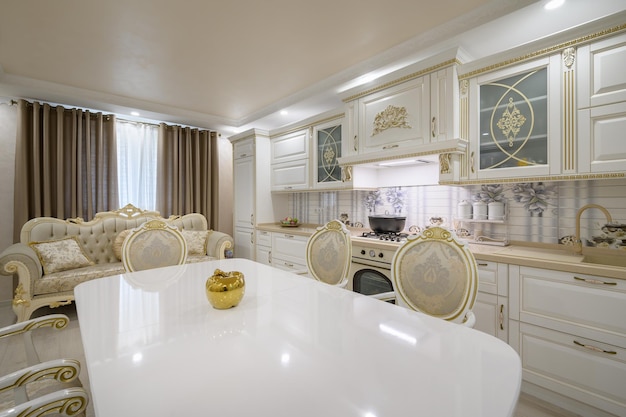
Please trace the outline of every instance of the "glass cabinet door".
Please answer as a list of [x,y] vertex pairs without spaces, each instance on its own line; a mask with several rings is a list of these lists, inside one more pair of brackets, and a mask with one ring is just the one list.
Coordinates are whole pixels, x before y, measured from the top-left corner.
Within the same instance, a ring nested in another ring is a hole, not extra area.
[[543,67],[509,77],[481,84],[479,88],[480,106],[479,167],[480,171],[516,167],[546,165],[548,161],[548,69]]
[[336,122],[329,125],[319,126],[314,128],[314,136],[316,147],[315,181],[318,187],[331,186],[335,186],[342,181],[342,169],[338,163],[337,158],[341,157],[342,141],[342,124]]

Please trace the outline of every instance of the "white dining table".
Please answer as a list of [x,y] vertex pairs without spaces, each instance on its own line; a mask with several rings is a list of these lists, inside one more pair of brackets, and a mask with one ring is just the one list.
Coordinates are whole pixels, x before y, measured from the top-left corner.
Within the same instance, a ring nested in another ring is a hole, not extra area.
[[[96,417],[149,416],[235,416],[388,417],[392,416],[463,417],[505,417],[513,414],[520,390],[521,366],[518,354],[504,342],[487,334],[285,271],[244,259],[228,259],[135,272],[80,283],[75,290],[78,317]],[[205,296],[205,282],[215,269],[243,272],[246,283],[245,295],[238,306],[225,310],[213,309]]]

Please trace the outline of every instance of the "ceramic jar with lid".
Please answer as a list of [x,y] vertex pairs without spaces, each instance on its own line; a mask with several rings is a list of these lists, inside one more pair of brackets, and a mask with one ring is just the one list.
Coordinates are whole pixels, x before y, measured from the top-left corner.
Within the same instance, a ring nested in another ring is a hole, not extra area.
[[467,200],[463,200],[458,204],[457,213],[458,218],[463,219],[471,219],[472,217],[472,206]]
[[487,220],[488,216],[488,208],[487,203],[486,203],[482,201],[476,201],[472,204],[473,212],[473,219],[476,220]]
[[488,219],[491,220],[503,220],[504,216],[504,203],[500,201],[493,201],[488,204]]

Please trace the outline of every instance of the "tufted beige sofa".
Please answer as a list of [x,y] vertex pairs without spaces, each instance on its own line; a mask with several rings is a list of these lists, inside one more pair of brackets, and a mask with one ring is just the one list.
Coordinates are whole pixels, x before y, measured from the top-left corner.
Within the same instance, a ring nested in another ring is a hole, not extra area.
[[[36,309],[45,306],[56,307],[69,304],[74,300],[73,288],[83,281],[119,274],[126,272],[113,247],[121,239],[116,239],[120,232],[138,227],[147,220],[161,217],[158,212],[146,211],[130,205],[115,211],[97,213],[93,220],[86,222],[79,218],[64,220],[47,217],[34,218],[23,225],[21,232],[20,242],[12,245],[0,254],[0,275],[17,275],[18,283],[12,305],[18,322],[27,320]],[[85,256],[91,261],[91,265],[50,273],[46,273],[38,254],[29,244],[35,242],[57,241],[74,235]],[[187,263],[216,259],[221,259],[232,256],[233,238],[227,234],[216,231],[208,231],[206,242],[206,253],[187,256]],[[182,231],[207,231],[207,220],[202,214],[194,213],[181,216],[171,216],[166,222],[177,227]]]

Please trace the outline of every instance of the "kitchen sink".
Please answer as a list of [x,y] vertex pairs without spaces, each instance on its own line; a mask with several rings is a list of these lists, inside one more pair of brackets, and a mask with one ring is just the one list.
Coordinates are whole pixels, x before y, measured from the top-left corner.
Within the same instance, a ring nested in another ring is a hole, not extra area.
[[610,255],[592,255],[588,254],[583,256],[582,262],[585,263],[612,266],[622,267],[626,267],[626,251],[622,256]]

